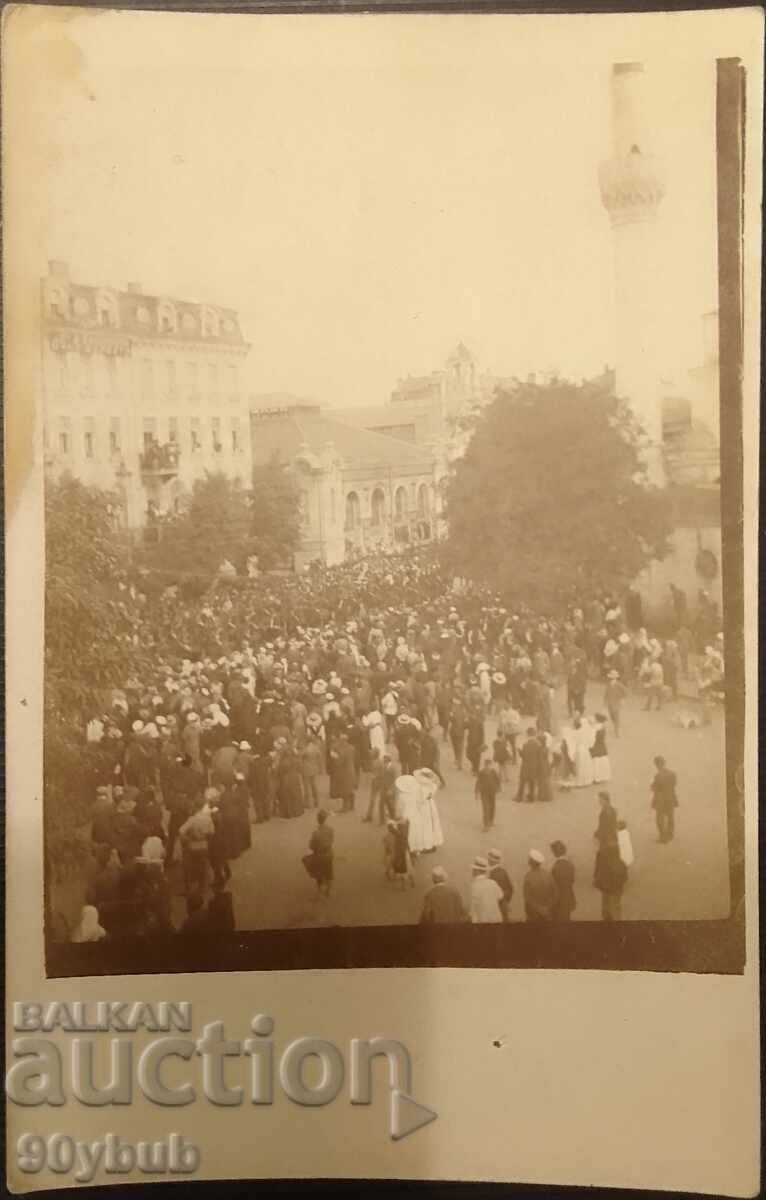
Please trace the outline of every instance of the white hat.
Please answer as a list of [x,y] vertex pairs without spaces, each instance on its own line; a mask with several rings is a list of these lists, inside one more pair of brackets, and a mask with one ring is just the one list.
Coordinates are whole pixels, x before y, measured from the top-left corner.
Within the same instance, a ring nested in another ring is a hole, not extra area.
[[252,749],[250,743],[244,740],[239,743],[239,747],[240,751],[248,751]]
[[187,723],[195,723],[200,720],[199,715],[195,712],[189,712],[187,715]]
[[400,714],[397,719],[398,723],[403,725],[411,723],[411,718],[406,714]]
[[507,682],[505,674],[499,671],[498,671],[493,674],[492,678],[495,683],[499,685],[503,685]]
[[312,693],[316,695],[324,694],[327,690],[327,683],[321,679],[316,679],[312,685]]
[[473,869],[481,871],[487,871],[489,866],[488,859],[482,856],[477,856],[474,860],[472,865]]
[[608,673],[608,679],[619,679],[619,672],[616,670],[610,670]]
[[163,726],[167,725],[167,721],[166,717],[160,714],[155,717],[155,722],[157,726]]
[[498,863],[502,861],[502,855],[500,851],[493,848],[488,853],[488,858],[489,862],[494,862]]
[[483,661],[477,665],[475,669],[479,672],[484,671],[490,671],[490,665]]
[[159,731],[156,725],[152,722],[150,722],[143,728],[142,734],[156,740],[159,736]]
[[543,854],[539,851],[535,849],[531,849],[528,856],[529,860],[536,863],[540,865],[544,864],[545,860]]
[[630,640],[630,636],[626,633],[620,634],[618,639],[621,644],[627,644]]
[[136,733],[141,732],[144,728],[144,723],[140,720],[135,720],[132,725],[132,731]]

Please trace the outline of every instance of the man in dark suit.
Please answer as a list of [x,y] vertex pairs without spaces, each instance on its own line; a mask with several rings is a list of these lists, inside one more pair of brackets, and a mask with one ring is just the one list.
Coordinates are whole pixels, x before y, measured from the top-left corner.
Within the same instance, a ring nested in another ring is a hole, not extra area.
[[661,756],[656,756],[653,763],[657,769],[651,787],[653,798],[651,807],[655,810],[655,815],[658,832],[658,839],[662,844],[670,841],[674,838],[675,826],[674,810],[678,805],[676,790],[677,779],[676,773],[666,766],[665,759]]
[[466,921],[468,917],[463,901],[456,887],[448,882],[446,870],[440,866],[436,866],[432,871],[432,878],[433,884],[424,897],[423,907],[420,919],[420,924],[439,923],[453,923]]
[[525,789],[527,793],[526,798],[528,802],[534,802],[540,771],[540,760],[543,749],[536,736],[536,729],[530,726],[527,730],[527,739],[520,751],[521,764],[519,778],[518,788],[515,800],[520,803],[524,798]]

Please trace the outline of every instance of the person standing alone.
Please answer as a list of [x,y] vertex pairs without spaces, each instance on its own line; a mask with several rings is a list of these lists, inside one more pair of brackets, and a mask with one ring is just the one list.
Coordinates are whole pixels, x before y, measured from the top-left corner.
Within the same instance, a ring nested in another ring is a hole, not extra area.
[[678,806],[676,790],[677,780],[676,773],[667,767],[665,760],[662,756],[658,756],[653,759],[656,771],[651,787],[653,796],[652,804],[655,814],[659,843],[666,843],[673,840],[675,832],[675,810]]

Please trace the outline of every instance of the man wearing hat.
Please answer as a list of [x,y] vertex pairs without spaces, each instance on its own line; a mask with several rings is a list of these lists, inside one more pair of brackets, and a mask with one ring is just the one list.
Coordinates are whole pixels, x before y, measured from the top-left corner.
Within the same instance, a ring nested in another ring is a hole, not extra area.
[[528,856],[528,868],[524,882],[524,899],[526,918],[528,922],[547,922],[552,920],[557,897],[556,886],[549,871],[545,867],[545,858],[537,849],[531,849]]
[[494,763],[489,758],[485,758],[477,774],[475,786],[475,795],[481,800],[482,818],[482,829],[485,833],[494,826],[497,794],[500,788],[500,780],[498,771]]
[[621,681],[619,672],[613,668],[608,672],[604,695],[604,705],[612,722],[616,737],[619,737],[621,704],[627,695],[627,690]]
[[510,907],[514,889],[506,868],[503,864],[501,852],[497,849],[491,849],[488,854],[489,872],[489,878],[495,881],[501,889],[503,894],[502,899],[498,902],[503,922],[508,923],[510,919]]
[[488,859],[482,856],[477,856],[472,863],[471,904],[471,923],[501,923],[503,919],[500,907],[500,903],[503,898],[503,891],[497,882],[489,877],[489,864]]
[[455,923],[467,921],[468,917],[463,901],[457,888],[448,881],[447,873],[444,867],[438,866],[431,871],[432,885],[425,894],[420,919],[420,924],[441,923]]

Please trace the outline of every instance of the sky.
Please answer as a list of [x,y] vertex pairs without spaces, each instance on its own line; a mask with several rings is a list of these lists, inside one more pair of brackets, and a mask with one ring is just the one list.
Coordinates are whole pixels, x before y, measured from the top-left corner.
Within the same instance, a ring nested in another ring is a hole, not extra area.
[[460,339],[494,375],[552,370],[579,379],[615,361],[612,236],[597,184],[597,165],[610,151],[610,77],[612,61],[644,60],[655,151],[665,163],[668,187],[657,230],[663,269],[656,286],[667,335],[665,367],[689,368],[702,358],[701,315],[717,306],[714,129],[715,67],[709,48],[677,35],[672,14],[647,27],[622,14],[611,17],[354,16],[260,17],[117,13],[69,14],[63,9],[38,31],[48,91],[29,104],[30,136],[44,152],[46,204],[35,271],[42,275],[47,259],[64,259],[79,282],[121,287],[138,280],[147,292],[235,307],[251,347],[247,372],[251,392],[287,391],[336,406],[381,403],[400,377],[436,370]]

